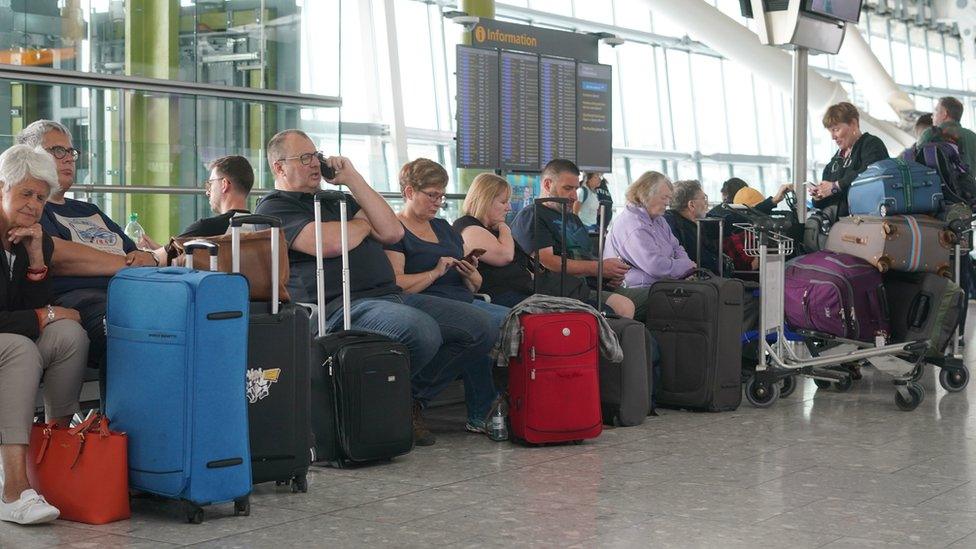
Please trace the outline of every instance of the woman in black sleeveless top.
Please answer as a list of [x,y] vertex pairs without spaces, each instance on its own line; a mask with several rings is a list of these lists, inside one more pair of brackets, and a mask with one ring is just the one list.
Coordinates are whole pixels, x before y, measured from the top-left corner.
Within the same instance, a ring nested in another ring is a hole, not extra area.
[[[481,291],[488,294],[495,304],[512,307],[536,292],[533,281],[533,260],[514,240],[505,219],[510,210],[511,187],[505,179],[492,173],[482,173],[475,177],[465,199],[462,210],[465,215],[454,222],[453,228],[461,234],[466,252],[478,248],[486,250],[479,260],[478,269],[482,276]],[[596,292],[587,287],[584,280],[567,276],[563,296],[576,298],[596,307]],[[541,277],[539,292],[551,295],[558,294],[558,275]],[[603,295],[604,304],[611,313],[615,303],[623,310],[627,310],[626,304],[618,302],[627,299],[623,297],[606,291]]]

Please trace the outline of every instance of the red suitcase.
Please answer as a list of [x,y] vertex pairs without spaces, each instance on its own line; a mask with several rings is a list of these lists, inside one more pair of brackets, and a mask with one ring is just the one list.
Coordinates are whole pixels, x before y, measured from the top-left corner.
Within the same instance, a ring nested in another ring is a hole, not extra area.
[[579,441],[597,437],[602,431],[602,418],[599,387],[599,336],[595,317],[587,313],[564,312],[521,315],[522,339],[520,353],[509,361],[509,391],[511,432],[514,437],[529,443],[545,443]]
[[[602,431],[602,416],[599,385],[599,335],[596,319],[592,314],[580,312],[558,312],[539,314],[525,314],[519,317],[522,336],[519,354],[509,360],[509,413],[512,437],[531,443],[545,443],[579,441],[597,437]],[[561,208],[562,241],[566,242],[566,217],[569,200],[557,198],[542,198],[535,201],[536,214],[533,229],[534,235],[538,235],[538,210],[546,202],[557,202]],[[566,255],[562,254],[561,283],[566,271]],[[534,266],[538,270],[538,255]]]

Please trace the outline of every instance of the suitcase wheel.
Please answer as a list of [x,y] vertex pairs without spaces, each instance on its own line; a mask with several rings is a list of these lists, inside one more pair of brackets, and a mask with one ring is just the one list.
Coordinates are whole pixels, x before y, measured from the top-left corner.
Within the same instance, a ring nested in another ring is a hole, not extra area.
[[293,493],[307,493],[308,490],[307,477],[306,475],[296,476],[292,481],[291,486]]
[[184,503],[184,509],[188,522],[192,524],[201,524],[204,519],[204,511],[202,507],[191,502],[188,501]]
[[572,441],[574,445],[580,445],[584,442],[583,441],[582,439],[578,440],[574,440]]
[[946,391],[953,392],[958,392],[962,390],[968,385],[969,379],[969,370],[964,366],[960,368],[944,368],[940,371],[939,378],[940,384]]
[[890,270],[891,266],[891,259],[887,256],[881,256],[877,261],[877,267],[882,274]]
[[250,516],[250,507],[249,496],[245,496],[234,500],[234,512],[235,516]]

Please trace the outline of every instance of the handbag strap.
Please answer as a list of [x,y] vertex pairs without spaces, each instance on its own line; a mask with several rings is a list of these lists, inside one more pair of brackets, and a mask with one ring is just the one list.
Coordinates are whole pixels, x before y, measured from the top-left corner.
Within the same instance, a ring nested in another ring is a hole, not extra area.
[[53,430],[58,425],[54,422],[44,424],[42,432],[43,439],[37,456],[35,460],[35,464],[40,464],[43,459],[50,442],[51,435]]

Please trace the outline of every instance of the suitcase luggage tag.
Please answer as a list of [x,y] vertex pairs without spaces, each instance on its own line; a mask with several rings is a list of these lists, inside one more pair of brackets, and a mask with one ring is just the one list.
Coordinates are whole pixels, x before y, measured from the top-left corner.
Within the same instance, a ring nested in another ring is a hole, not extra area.
[[240,229],[244,224],[261,225],[269,225],[271,229],[271,284],[272,288],[271,313],[278,314],[280,305],[279,288],[279,261],[280,257],[279,236],[281,221],[276,217],[258,214],[248,214],[232,217],[230,222],[232,243],[232,272],[237,274],[241,272],[240,257],[241,253],[240,244]]

